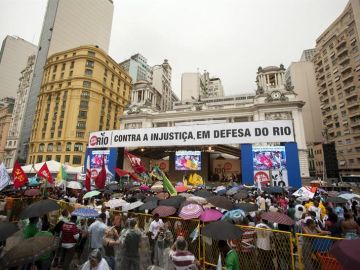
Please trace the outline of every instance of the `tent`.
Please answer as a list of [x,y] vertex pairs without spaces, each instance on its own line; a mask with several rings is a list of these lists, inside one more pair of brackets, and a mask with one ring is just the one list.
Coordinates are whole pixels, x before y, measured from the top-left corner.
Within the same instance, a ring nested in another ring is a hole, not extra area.
[[[37,163],[33,165],[32,164],[23,166],[22,167],[25,173],[29,174],[33,173],[34,174],[38,171],[39,171],[42,166],[43,166],[45,162],[40,162],[42,163]],[[57,174],[59,171],[61,164],[62,163],[52,160],[46,162],[49,169],[52,174]],[[67,174],[75,174],[82,173],[82,166],[78,167],[75,167],[68,165],[65,164],[65,170]],[[12,173],[13,168],[7,170],[8,173]]]

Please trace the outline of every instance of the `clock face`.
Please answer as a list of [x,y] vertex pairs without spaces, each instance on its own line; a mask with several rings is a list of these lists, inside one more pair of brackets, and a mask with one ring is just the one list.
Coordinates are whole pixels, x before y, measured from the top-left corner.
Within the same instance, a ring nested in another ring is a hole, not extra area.
[[278,91],[273,91],[271,94],[272,99],[273,99],[275,100],[280,99],[281,95],[282,94]]

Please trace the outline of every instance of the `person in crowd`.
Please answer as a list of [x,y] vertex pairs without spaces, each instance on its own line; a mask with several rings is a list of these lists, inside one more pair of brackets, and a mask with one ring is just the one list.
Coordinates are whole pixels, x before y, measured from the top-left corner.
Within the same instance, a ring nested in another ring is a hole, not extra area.
[[[49,251],[41,256],[36,263],[37,269],[38,270],[46,270],[50,269],[51,265],[52,257],[52,253]],[[43,222],[41,230],[35,234],[35,237],[50,237],[54,235],[49,231],[50,225],[50,223]]]
[[115,266],[115,253],[114,246],[118,245],[120,244],[119,235],[119,234],[115,227],[115,217],[113,220],[113,226],[106,229],[105,234],[103,240],[103,245],[105,253],[105,258],[109,265],[111,269],[116,269]]
[[184,230],[183,225],[181,221],[177,220],[174,224],[174,228],[175,234],[176,237],[181,236],[186,237],[187,233],[185,229]]
[[325,229],[328,231],[330,231],[332,237],[342,237],[342,235],[340,223],[338,219],[338,216],[334,213],[332,209],[329,209],[328,212],[328,217],[326,221],[325,222]]
[[61,211],[61,215],[59,217],[58,222],[62,221],[64,222],[68,222],[70,218],[70,215],[68,210],[66,209],[65,209]]
[[129,227],[123,239],[123,243],[122,244],[124,247],[124,255],[121,261],[121,264],[120,269],[135,270],[140,270],[140,258],[139,249],[141,238],[141,234],[140,230],[135,228],[136,226],[136,220],[132,218],[128,220],[128,223]]
[[193,270],[197,269],[197,264],[198,264],[195,257],[192,253],[187,250],[187,243],[184,237],[180,236],[178,236],[169,253],[169,255],[170,259],[176,270]]
[[150,224],[149,228],[149,232],[150,238],[149,237],[150,242],[151,250],[152,251],[151,256],[152,261],[154,262],[154,253],[155,239],[161,227],[165,226],[164,225],[163,221],[160,218],[159,214],[155,213],[153,221]]
[[218,243],[218,247],[222,255],[225,259],[225,264],[226,270],[240,270],[240,266],[239,259],[237,252],[229,246],[227,242],[223,240],[220,240]]
[[29,222],[27,226],[23,229],[23,238],[26,239],[33,237],[38,231],[37,225],[39,218],[37,217],[31,217],[30,219],[29,217]]
[[90,225],[88,229],[88,232],[90,236],[90,245],[91,249],[100,249],[100,251],[103,247],[103,237],[104,237],[107,226],[105,223],[106,219],[106,217],[105,213],[101,213],[95,222]]
[[154,252],[154,264],[163,268],[165,268],[165,264],[167,264],[167,259],[169,251],[169,249],[171,246],[173,242],[173,236],[171,232],[168,227],[170,225],[166,222],[162,228],[161,226],[159,232],[157,235],[155,239]]
[[71,216],[69,221],[64,223],[61,230],[62,234],[61,247],[61,255],[60,260],[59,267],[61,267],[65,270],[69,270],[70,269],[70,265],[75,253],[75,247],[80,236],[80,232],[77,226],[76,225],[77,217],[75,216]]
[[262,220],[254,227],[258,229],[256,229],[256,236],[257,234],[256,244],[259,253],[258,258],[259,268],[262,269],[275,269],[274,264],[272,259],[274,255],[273,251],[271,247],[271,242],[270,237],[272,236],[272,232],[269,230],[271,229],[268,224],[267,220]]
[[106,261],[102,256],[100,249],[95,249],[91,251],[88,261],[87,261],[78,269],[83,270],[111,270],[111,269]]
[[345,220],[341,221],[341,229],[343,233],[343,236],[347,239],[356,239],[359,237],[360,233],[360,227],[355,221],[351,212],[349,210],[348,212],[344,214],[344,219]]
[[110,219],[110,214],[105,205],[102,205],[100,213],[104,213],[106,216],[106,217],[105,223],[108,227]]
[[11,221],[13,206],[14,208],[14,197],[11,195],[10,195],[6,197],[5,202],[6,200],[5,209],[8,222],[9,221]]
[[327,235],[332,234],[328,231],[321,230],[317,225],[315,221],[311,216],[307,216],[305,219],[305,223],[303,227],[303,233],[308,234],[312,234],[312,235],[316,234],[323,235]]
[[61,241],[62,227],[64,223],[64,221],[59,221],[52,230],[52,232],[55,237],[55,251],[54,258],[52,264],[53,268],[57,267],[58,264],[60,259],[61,253],[61,249],[62,249],[61,245]]

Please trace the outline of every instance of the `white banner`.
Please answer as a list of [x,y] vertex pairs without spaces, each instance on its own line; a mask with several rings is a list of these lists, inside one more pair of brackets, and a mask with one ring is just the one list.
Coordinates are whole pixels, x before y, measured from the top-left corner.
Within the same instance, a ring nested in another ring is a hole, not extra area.
[[6,167],[5,169],[4,163],[1,163],[0,166],[0,191],[4,189],[8,184],[9,186],[10,181],[10,177],[7,172]]
[[181,126],[119,130],[92,132],[89,137],[89,148],[116,147],[133,147],[162,146],[201,145],[230,144],[277,142],[289,142],[294,141],[293,126],[291,120],[276,120],[272,121],[261,121],[249,122],[227,123],[204,125]]

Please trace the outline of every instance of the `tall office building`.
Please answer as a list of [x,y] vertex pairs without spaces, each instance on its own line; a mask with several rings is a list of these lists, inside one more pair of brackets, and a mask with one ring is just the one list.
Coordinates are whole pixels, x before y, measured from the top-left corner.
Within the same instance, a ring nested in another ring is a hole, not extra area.
[[301,56],[300,61],[312,61],[316,52],[316,49],[314,48],[310,49],[307,49],[303,51]]
[[344,175],[349,174],[359,174],[360,170],[360,60],[360,0],[350,0],[342,13],[320,36],[316,41],[316,54],[314,58],[316,77],[321,104],[324,137],[326,142],[335,142],[337,156],[339,163],[340,174]]
[[166,58],[163,63],[159,65],[155,65],[152,69],[153,78],[152,79],[152,85],[161,95],[161,100],[160,105],[161,111],[166,111],[171,109],[172,107],[172,101],[173,96],[171,83],[172,73],[172,69]]
[[12,113],[15,101],[14,98],[2,98],[4,99],[0,99],[0,163],[3,162],[4,158],[6,142],[11,121]]
[[131,83],[131,78],[106,52],[94,46],[86,45],[51,55],[47,60],[44,71],[44,76],[37,104],[35,117],[30,144],[28,163],[36,163],[53,159],[59,162],[66,163],[77,166],[83,164],[89,133],[94,131],[115,129],[119,128],[119,118],[130,101]]
[[25,68],[29,56],[35,54],[37,51],[37,46],[21,38],[14,36],[8,36],[3,40],[0,55],[0,98],[7,97],[15,97],[16,95],[19,83],[19,79],[21,75],[21,71]]
[[107,53],[108,51],[112,23],[113,9],[113,4],[112,0],[49,0],[48,3],[39,42],[39,48],[35,65],[34,76],[30,90],[29,99],[26,106],[24,123],[20,137],[20,150],[19,157],[25,159],[28,154],[29,141],[36,109],[36,105],[43,77],[43,71],[46,60],[49,55],[83,45],[87,44],[96,45]]
[[21,73],[20,81],[15,101],[14,110],[13,110],[11,123],[8,134],[5,150],[4,163],[7,168],[13,167],[14,162],[18,159],[17,152],[19,148],[19,136],[23,123],[26,104],[28,99],[31,82],[32,81],[35,62],[36,57],[37,56],[33,55],[28,58],[28,61],[26,67]]
[[147,63],[147,59],[143,56],[141,54],[137,53],[129,58],[129,59],[125,60],[119,64],[124,70],[128,72],[131,77],[133,81],[133,83],[138,83],[136,82],[143,81],[152,82],[152,68]]

